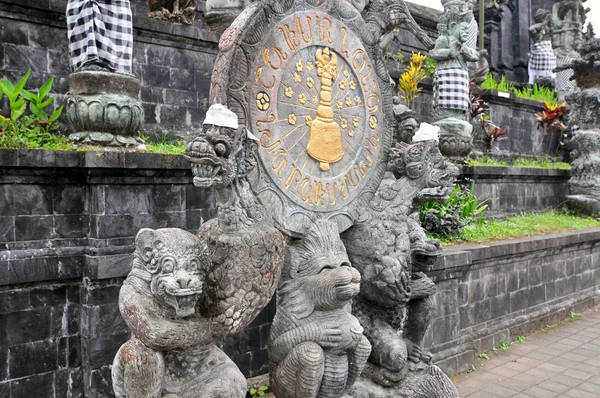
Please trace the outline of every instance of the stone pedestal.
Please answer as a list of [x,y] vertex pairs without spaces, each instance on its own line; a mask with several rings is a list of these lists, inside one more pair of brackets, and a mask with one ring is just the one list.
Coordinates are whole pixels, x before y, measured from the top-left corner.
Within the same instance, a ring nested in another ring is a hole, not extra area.
[[445,118],[432,124],[440,127],[440,136],[439,147],[442,154],[454,161],[462,161],[471,151],[473,138],[472,136],[473,126],[466,121],[454,118]]
[[69,138],[78,143],[96,145],[110,149],[114,148],[145,149],[143,142],[138,136],[138,132],[143,126],[144,112],[140,99],[140,80],[134,76],[126,73],[114,72],[99,68],[93,69],[89,68],[72,73],[69,77],[69,93],[66,99],[66,109],[69,122],[74,133],[70,134]]

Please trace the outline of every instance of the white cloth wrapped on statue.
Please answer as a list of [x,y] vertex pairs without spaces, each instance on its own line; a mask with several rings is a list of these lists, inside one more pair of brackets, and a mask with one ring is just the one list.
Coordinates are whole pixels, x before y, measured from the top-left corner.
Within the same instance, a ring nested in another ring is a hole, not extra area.
[[450,68],[448,69],[436,70],[434,74],[434,100],[438,107],[444,109],[457,109],[465,111],[468,109],[469,99],[469,77],[468,72],[460,68]]
[[[556,75],[556,81],[555,90],[558,92],[565,92],[572,91],[576,89],[576,84],[571,79],[574,75],[573,69],[568,69],[560,71]],[[574,61],[574,58],[559,58],[557,61],[558,66],[562,65],[569,64]]]
[[67,19],[71,70],[74,72],[88,62],[96,62],[113,70],[131,73],[132,69],[133,38],[132,15],[129,0],[69,0],[66,13]]
[[465,43],[468,46],[475,49],[477,48],[477,41],[479,32],[478,25],[475,19],[473,18],[470,22],[469,26],[468,37]]

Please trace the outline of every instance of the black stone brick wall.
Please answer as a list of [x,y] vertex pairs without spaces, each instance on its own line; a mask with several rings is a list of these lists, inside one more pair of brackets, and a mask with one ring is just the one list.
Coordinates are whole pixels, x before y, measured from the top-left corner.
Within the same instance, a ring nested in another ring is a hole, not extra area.
[[437,283],[437,293],[434,299],[434,318],[426,336],[426,345],[434,354],[434,358],[447,374],[452,375],[469,369],[478,355],[509,341],[521,334],[528,334],[565,319],[571,310],[578,312],[590,306],[600,303],[600,270],[597,265],[600,260],[600,228],[588,231],[563,233],[476,245],[468,245],[448,248],[435,265],[431,275]]

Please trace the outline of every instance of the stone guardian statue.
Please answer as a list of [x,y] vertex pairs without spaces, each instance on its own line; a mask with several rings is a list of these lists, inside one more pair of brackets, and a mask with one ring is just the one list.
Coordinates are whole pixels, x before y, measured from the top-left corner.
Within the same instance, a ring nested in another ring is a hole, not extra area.
[[116,147],[122,150],[144,150],[143,142],[137,135],[143,126],[144,113],[140,98],[140,80],[132,74],[133,46],[133,34],[132,15],[129,0],[69,0],[66,11],[68,30],[70,65],[72,73],[69,77],[69,92],[66,98],[66,114],[73,132],[68,137],[77,143],[97,145],[104,147]]
[[443,154],[455,159],[468,155],[471,149],[471,138],[472,126],[464,119],[469,103],[469,85],[468,62],[475,62],[479,60],[479,52],[468,44],[470,23],[473,19],[473,14],[467,0],[449,0],[443,3],[444,11],[440,16],[438,27],[439,35],[434,49],[428,55],[439,62],[434,77],[434,108],[437,120],[434,124],[441,128],[440,139],[440,148]]
[[535,14],[534,19],[535,23],[528,29],[533,43],[530,50],[528,67],[529,77],[529,84],[534,84],[538,77],[542,78],[545,80],[553,78],[553,72],[557,65],[557,60],[552,48],[551,35],[551,14],[549,10],[543,9],[539,9]]

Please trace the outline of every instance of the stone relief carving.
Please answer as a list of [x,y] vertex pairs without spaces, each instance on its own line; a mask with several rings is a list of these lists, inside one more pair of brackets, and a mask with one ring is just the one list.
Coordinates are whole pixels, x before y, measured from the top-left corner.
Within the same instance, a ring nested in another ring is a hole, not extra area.
[[287,246],[288,254],[277,296],[277,310],[272,326],[269,341],[270,374],[271,386],[277,397],[283,398],[300,397],[341,397],[361,373],[369,355],[371,347],[358,320],[351,313],[351,301],[359,292],[361,276],[357,270],[351,267],[336,224],[326,220],[318,220],[304,238],[292,240]]
[[586,9],[582,5],[586,0],[554,0],[554,4],[552,8],[552,46],[557,59],[558,70],[556,76],[556,90],[560,92],[567,92],[575,90],[576,86],[572,81],[574,73],[572,69],[563,67],[579,57],[579,49],[583,42],[583,24],[585,20]]
[[119,350],[114,360],[112,371],[113,388],[117,397],[137,398],[210,396],[215,397],[245,397],[246,380],[237,367],[215,344],[222,336],[214,320],[201,314],[198,305],[206,291],[205,282],[210,267],[206,245],[192,234],[180,229],[141,229],[137,235],[132,269],[121,289],[119,299],[119,309],[133,336]]
[[458,397],[456,390],[449,379],[438,369],[429,365],[432,356],[422,349],[423,338],[431,319],[432,304],[431,297],[435,291],[435,285],[424,273],[441,253],[439,242],[427,239],[420,225],[409,217],[414,197],[424,188],[451,185],[458,174],[458,169],[446,161],[440,153],[436,141],[425,141],[410,145],[399,143],[391,150],[389,167],[399,178],[386,184],[385,179],[363,220],[359,220],[352,228],[342,234],[351,262],[363,275],[360,294],[354,302],[353,311],[365,328],[365,333],[373,347],[369,361],[362,376],[349,393],[355,397]]
[[472,125],[465,121],[465,113],[468,109],[469,99],[469,85],[468,62],[477,62],[480,58],[479,52],[468,44],[470,26],[473,20],[472,5],[468,0],[447,0],[442,2],[445,10],[440,16],[438,27],[439,35],[434,49],[428,55],[439,62],[434,77],[434,107],[437,120],[434,124],[440,127],[440,147],[444,155],[456,159],[466,156],[470,153],[472,141]]
[[179,23],[189,25],[194,25],[196,6],[196,0],[149,0],[150,17],[155,19]]

